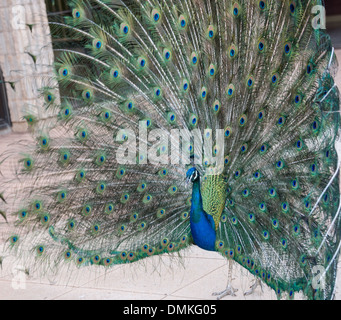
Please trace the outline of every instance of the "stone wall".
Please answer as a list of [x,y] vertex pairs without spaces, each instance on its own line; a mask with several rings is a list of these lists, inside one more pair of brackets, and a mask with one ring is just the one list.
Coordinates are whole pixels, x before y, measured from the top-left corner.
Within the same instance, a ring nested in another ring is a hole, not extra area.
[[[51,66],[53,62],[53,53],[52,49],[45,4],[44,0],[0,0],[0,64],[6,82],[15,82],[15,92],[8,83],[7,86],[7,92],[13,132],[23,132],[27,130],[27,126],[23,118],[24,113],[28,110],[41,119],[47,117],[42,108],[43,103],[41,98],[38,98],[38,93],[37,89],[41,87],[47,75],[51,75]],[[32,58],[28,53],[35,55],[37,59],[35,64]],[[27,25],[33,25],[32,32]]]

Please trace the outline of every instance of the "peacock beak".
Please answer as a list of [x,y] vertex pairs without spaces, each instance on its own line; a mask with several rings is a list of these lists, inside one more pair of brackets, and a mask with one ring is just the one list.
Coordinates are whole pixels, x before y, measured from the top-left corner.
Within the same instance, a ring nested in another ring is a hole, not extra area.
[[[197,178],[197,172],[195,172],[190,175],[192,176],[188,176],[186,179],[186,183],[188,184],[193,181]],[[192,180],[193,176],[195,176],[194,180],[193,178]]]

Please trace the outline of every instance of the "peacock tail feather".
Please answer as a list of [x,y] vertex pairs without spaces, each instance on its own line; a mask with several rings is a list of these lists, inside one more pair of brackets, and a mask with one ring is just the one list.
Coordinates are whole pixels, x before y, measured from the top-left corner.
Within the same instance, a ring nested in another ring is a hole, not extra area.
[[[16,206],[14,231],[8,238],[8,246],[28,263],[38,263],[43,268],[65,264],[109,266],[133,262],[150,256],[179,251],[193,244],[190,225],[191,191],[185,181],[186,172],[192,163],[181,158],[181,150],[172,147],[178,131],[188,140],[180,145],[195,159],[200,159],[196,165],[201,175],[203,209],[214,218],[217,239],[216,250],[228,259],[233,259],[276,291],[279,298],[286,292],[291,299],[300,290],[310,299],[329,299],[333,296],[340,245],[340,212],[339,167],[335,144],[339,129],[339,93],[333,79],[337,65],[331,41],[325,30],[312,28],[312,7],[323,4],[321,0],[146,0],[70,0],[71,15],[56,18],[50,24],[55,56],[54,73],[41,90],[45,105],[55,116],[43,126],[32,113],[25,117],[36,139],[36,145],[25,148],[16,170],[19,186],[15,194],[4,194],[5,199],[12,199]],[[212,175],[216,168],[207,160],[202,161],[202,151],[189,137],[194,129],[218,141],[218,129],[223,132],[223,143],[212,145],[208,157],[223,157],[223,167]],[[324,268],[325,288],[314,288],[314,269],[317,265]],[[65,32],[72,41],[65,42]]]

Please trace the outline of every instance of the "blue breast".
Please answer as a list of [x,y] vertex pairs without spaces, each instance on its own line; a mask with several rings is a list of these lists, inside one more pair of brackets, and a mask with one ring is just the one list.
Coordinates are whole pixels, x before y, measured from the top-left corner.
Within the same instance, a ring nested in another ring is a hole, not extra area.
[[203,218],[198,222],[192,222],[190,223],[192,236],[195,244],[201,248],[205,250],[211,251],[215,251],[216,234],[209,221],[204,215]]
[[208,215],[203,209],[202,200],[200,189],[200,182],[195,182],[193,185],[192,199],[192,203],[190,215],[190,223],[192,236],[195,244],[201,248],[205,250],[211,251],[215,251],[216,234],[215,229],[215,224],[212,216]]

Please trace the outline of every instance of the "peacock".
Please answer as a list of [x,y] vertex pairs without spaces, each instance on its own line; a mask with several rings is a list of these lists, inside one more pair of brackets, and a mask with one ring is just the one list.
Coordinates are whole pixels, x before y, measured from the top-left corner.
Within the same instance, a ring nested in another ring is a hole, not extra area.
[[[308,299],[333,299],[341,235],[339,175],[340,166],[335,146],[340,122],[338,90],[333,79],[338,65],[329,35],[314,22],[314,8],[324,6],[321,0],[70,0],[70,13],[55,17],[49,22],[54,52],[53,74],[43,81],[39,93],[44,102],[40,107],[52,114],[48,120],[40,122],[34,112],[28,110],[25,117],[36,143],[22,146],[15,167],[17,190],[3,188],[1,206],[11,203],[14,222],[6,242],[6,250],[18,256],[25,265],[38,265],[43,272],[68,265],[108,267],[131,263],[156,255],[178,253],[193,245],[222,255],[231,263],[240,265],[275,292],[278,298],[293,299],[299,291]],[[230,283],[224,294],[235,294]],[[4,151],[3,162],[11,156]]]

